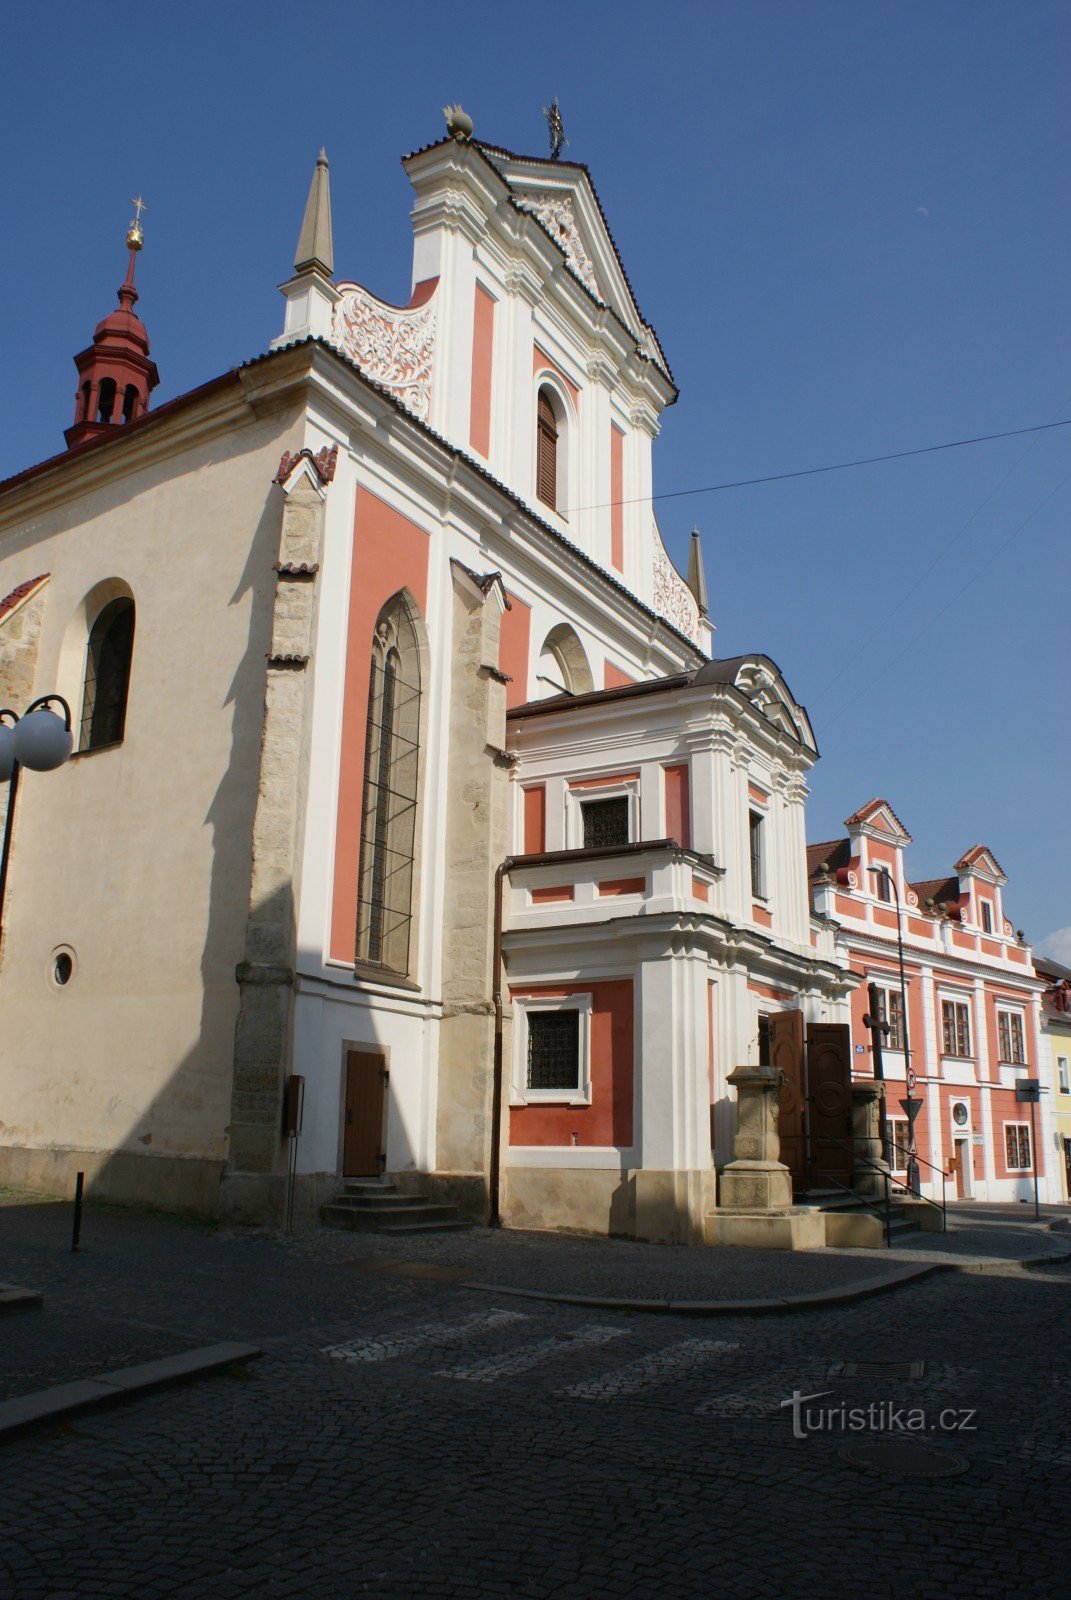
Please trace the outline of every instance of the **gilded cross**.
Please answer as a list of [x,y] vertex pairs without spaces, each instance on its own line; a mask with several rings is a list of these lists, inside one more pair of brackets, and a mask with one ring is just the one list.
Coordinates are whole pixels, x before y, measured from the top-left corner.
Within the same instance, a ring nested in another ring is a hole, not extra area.
[[140,219],[142,211],[148,208],[140,196],[138,197],[132,197],[131,203],[134,205],[136,214],[134,221],[134,226],[140,226]]

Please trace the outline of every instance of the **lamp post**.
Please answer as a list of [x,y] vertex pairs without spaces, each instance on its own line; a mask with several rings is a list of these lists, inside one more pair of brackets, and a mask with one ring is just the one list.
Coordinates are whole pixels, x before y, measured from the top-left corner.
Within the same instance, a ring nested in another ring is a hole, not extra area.
[[920,1193],[919,1173],[915,1139],[915,1120],[922,1104],[915,1096],[916,1080],[912,1066],[909,1039],[908,1007],[904,957],[901,902],[896,881],[886,865],[870,866],[867,871],[891,887],[896,906],[898,959],[902,1012],[903,1046],[907,1094],[907,1099],[902,1103],[907,1113],[908,1125],[908,1162],[907,1177],[909,1190],[916,1195]]
[[[9,708],[0,709],[0,782],[9,781],[8,802],[0,859],[0,935],[3,928],[3,916],[16,803],[21,772],[24,767],[34,771],[51,771],[63,765],[71,754],[73,743],[70,708],[62,696],[52,693],[35,699],[21,716]],[[54,703],[62,707],[62,717],[49,708]]]

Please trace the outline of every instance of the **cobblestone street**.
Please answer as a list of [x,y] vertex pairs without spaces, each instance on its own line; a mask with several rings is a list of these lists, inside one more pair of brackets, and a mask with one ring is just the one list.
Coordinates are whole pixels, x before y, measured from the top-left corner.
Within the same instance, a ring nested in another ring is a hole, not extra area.
[[[7,1394],[222,1339],[249,1339],[265,1352],[247,1367],[13,1440],[3,1446],[2,1591],[15,1597],[260,1597],[709,1596],[997,1596],[1062,1590],[1065,1581],[1064,1510],[1071,1457],[1063,1351],[1071,1275],[1066,1265],[940,1275],[850,1306],[783,1316],[704,1319],[556,1305],[479,1292],[449,1278],[508,1274],[519,1259],[559,1287],[571,1262],[573,1285],[605,1292],[612,1263],[620,1295],[646,1292],[645,1264],[686,1279],[689,1253],[563,1238],[472,1235],[393,1241],[328,1233],[299,1239],[229,1235],[155,1216],[92,1207],[86,1214],[83,1254],[69,1254],[67,1207],[9,1202],[0,1209],[0,1277],[45,1291],[45,1306],[0,1321],[0,1349]],[[814,1406],[921,1408],[932,1431],[895,1472],[853,1465],[840,1454],[861,1437],[830,1426],[796,1439],[789,1396],[823,1394]],[[886,1259],[705,1251],[701,1290],[711,1297],[720,1262],[733,1294],[818,1289],[888,1267]],[[968,1426],[945,1434],[935,1420],[951,1407]],[[931,1461],[960,1475],[916,1477]]]

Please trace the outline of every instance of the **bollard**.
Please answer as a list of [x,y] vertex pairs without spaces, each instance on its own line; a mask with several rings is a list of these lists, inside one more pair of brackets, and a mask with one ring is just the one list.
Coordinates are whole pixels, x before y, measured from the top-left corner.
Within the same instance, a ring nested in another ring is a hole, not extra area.
[[85,1172],[79,1171],[76,1175],[76,1184],[74,1200],[74,1207],[72,1241],[71,1252],[78,1252],[80,1247],[80,1233]]

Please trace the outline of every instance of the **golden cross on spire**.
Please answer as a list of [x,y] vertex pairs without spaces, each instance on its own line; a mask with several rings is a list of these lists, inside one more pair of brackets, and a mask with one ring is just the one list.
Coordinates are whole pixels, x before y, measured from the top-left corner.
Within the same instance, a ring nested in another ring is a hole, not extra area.
[[141,213],[148,208],[140,195],[132,198],[131,202],[135,208],[135,216],[130,222],[126,238],[127,247],[132,251],[137,251],[142,248],[144,241],[143,230],[141,226]]

